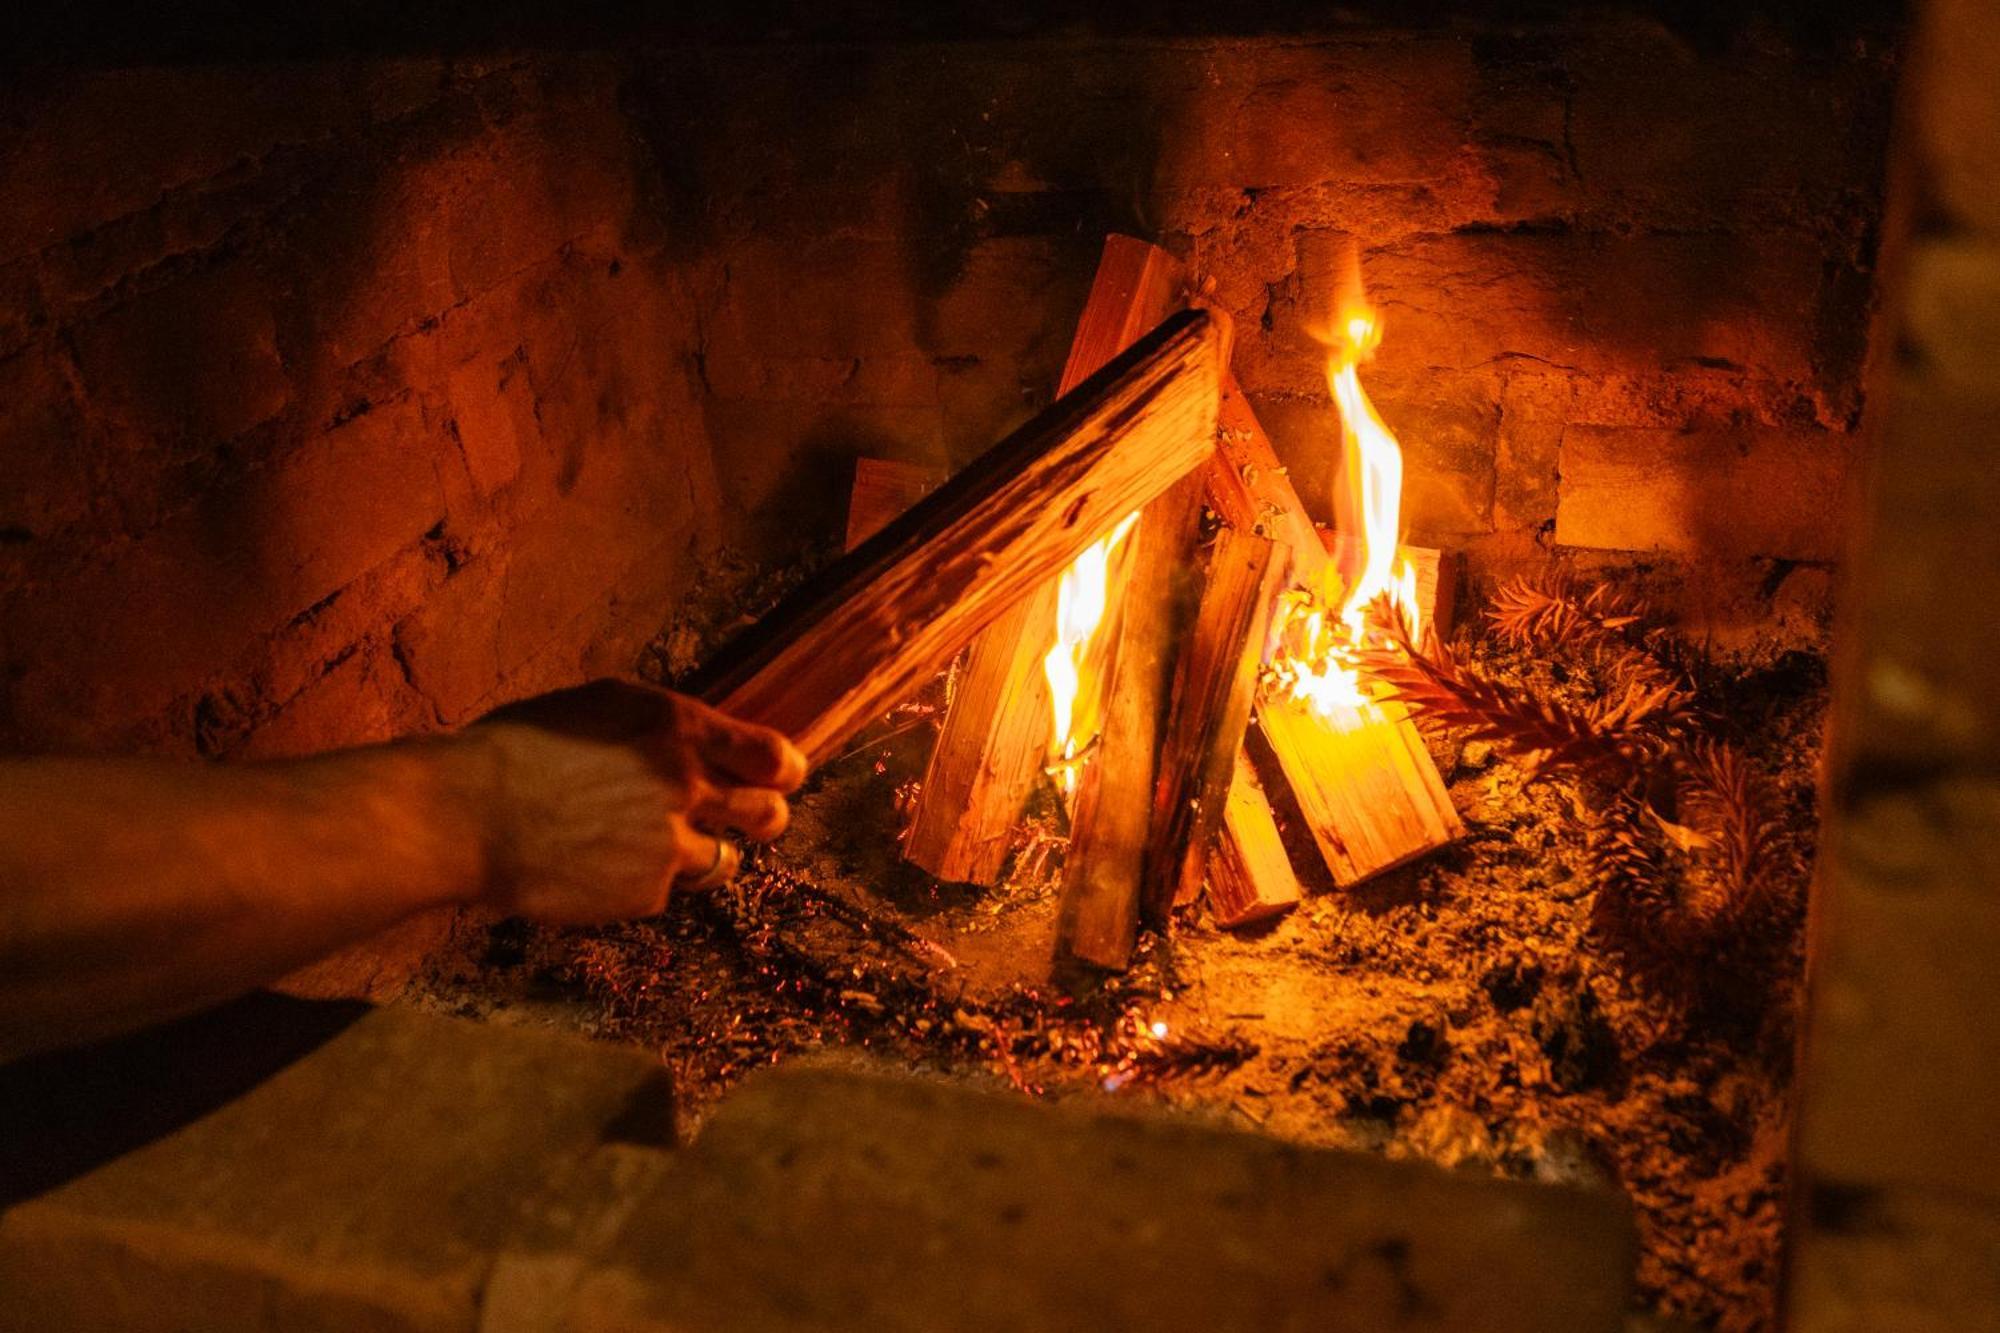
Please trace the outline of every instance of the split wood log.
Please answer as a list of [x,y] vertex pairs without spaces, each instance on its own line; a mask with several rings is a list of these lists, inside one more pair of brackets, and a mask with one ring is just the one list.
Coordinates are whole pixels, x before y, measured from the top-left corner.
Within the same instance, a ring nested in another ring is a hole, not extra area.
[[[1389,705],[1337,711],[1331,718],[1299,703],[1267,697],[1258,704],[1257,716],[1336,883],[1345,888],[1460,837],[1464,829],[1428,751],[1404,711]],[[1227,522],[1271,534],[1291,547],[1291,583],[1318,589],[1333,560],[1261,426],[1232,378],[1224,387],[1216,461],[1206,471],[1210,502]],[[1439,559],[1413,562],[1432,571],[1433,615],[1439,594],[1450,582],[1438,574]]]
[[1051,746],[1052,714],[1043,660],[1050,648],[1058,611],[1057,582],[1046,580],[1009,607],[975,639],[959,675],[921,787],[903,847],[903,857],[942,881],[991,885],[999,879],[1029,796],[1046,766]]
[[899,461],[864,457],[856,459],[844,545],[844,551],[851,551],[943,483],[949,475],[945,469]]
[[1080,963],[1109,971],[1127,967],[1137,935],[1142,877],[1152,821],[1160,741],[1171,690],[1183,584],[1190,573],[1201,508],[1202,480],[1189,476],[1144,509],[1131,536],[1107,677],[1102,731],[1079,776],[1058,908],[1056,961],[1059,969]]
[[1465,831],[1428,749],[1400,705],[1375,703],[1323,713],[1306,703],[1275,697],[1267,690],[1257,709],[1258,719],[1337,886],[1349,887],[1455,840]]
[[1223,815],[1223,836],[1217,837],[1205,870],[1209,907],[1217,925],[1236,927],[1267,920],[1292,909],[1301,899],[1301,890],[1267,798],[1247,755],[1239,749]]
[[[975,639],[930,758],[903,847],[903,856],[940,880],[986,884],[997,882],[1025,805],[1046,764],[1051,745],[1052,716],[1042,660],[1053,645],[1057,611],[1057,580],[1052,579],[1006,610]],[[1178,303],[1181,266],[1169,253],[1133,237],[1109,236],[1076,332],[1057,392],[1065,394],[1171,313]]]
[[705,701],[790,735],[815,765],[833,756],[842,742],[909,694],[1011,604],[1054,576],[1088,546],[1210,457],[1227,336],[1224,323],[1192,310],[1173,317],[804,587],[723,650],[693,685]]
[[1247,530],[1224,527],[1219,532],[1209,557],[1194,622],[1178,657],[1165,736],[1161,744],[1152,826],[1141,901],[1142,919],[1156,928],[1164,926],[1173,904],[1199,888],[1210,848],[1220,828],[1255,696],[1272,609],[1282,585],[1285,561],[1275,542]]

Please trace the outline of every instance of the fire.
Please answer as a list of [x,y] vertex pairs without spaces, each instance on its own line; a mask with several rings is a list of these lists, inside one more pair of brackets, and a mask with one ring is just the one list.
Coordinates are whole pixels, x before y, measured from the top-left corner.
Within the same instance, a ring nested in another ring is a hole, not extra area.
[[1085,677],[1102,654],[1093,650],[1110,601],[1112,567],[1116,554],[1139,517],[1136,512],[1125,517],[1113,531],[1084,551],[1059,579],[1056,641],[1042,662],[1050,689],[1053,729],[1051,772],[1056,776],[1066,797],[1073,795],[1084,752],[1096,735],[1097,690],[1085,688]]
[[1278,675],[1292,696],[1326,713],[1367,704],[1352,652],[1367,640],[1369,607],[1386,594],[1418,635],[1421,631],[1414,566],[1397,555],[1403,478],[1402,450],[1394,433],[1381,418],[1360,383],[1358,366],[1372,355],[1383,337],[1379,313],[1367,302],[1360,283],[1358,259],[1351,251],[1332,334],[1328,339],[1327,379],[1340,416],[1343,460],[1333,505],[1341,535],[1355,539],[1349,582],[1329,573],[1328,586],[1290,596],[1282,614]]

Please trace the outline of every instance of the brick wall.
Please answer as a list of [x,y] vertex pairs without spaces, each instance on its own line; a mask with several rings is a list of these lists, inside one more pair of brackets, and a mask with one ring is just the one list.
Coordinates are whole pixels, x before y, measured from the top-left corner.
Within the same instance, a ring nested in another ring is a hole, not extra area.
[[0,744],[274,754],[457,722],[506,697],[627,665],[684,599],[822,548],[839,533],[847,462],[859,452],[960,465],[1048,399],[1105,230],[1150,234],[1184,254],[1238,319],[1240,376],[1309,496],[1326,492],[1334,424],[1311,337],[1341,242],[1357,239],[1389,336],[1368,381],[1413,458],[1408,514],[1415,540],[1466,548],[1492,569],[1548,543],[1725,565],[1751,587],[1834,552],[1864,351],[1887,59],[1862,43],[1801,51],[1747,41],[1703,53],[1650,23],[1595,22],[1558,31],[1461,30],[1306,39],[1043,39],[1014,43],[698,47],[476,61],[409,58],[36,74],[0,95],[0,449]]
[[0,736],[11,745],[277,753],[451,723],[509,694],[628,664],[725,531],[685,350],[696,307],[666,249],[610,61],[573,59],[478,66],[421,60],[45,75],[14,86],[0,142],[0,395],[0,672]]

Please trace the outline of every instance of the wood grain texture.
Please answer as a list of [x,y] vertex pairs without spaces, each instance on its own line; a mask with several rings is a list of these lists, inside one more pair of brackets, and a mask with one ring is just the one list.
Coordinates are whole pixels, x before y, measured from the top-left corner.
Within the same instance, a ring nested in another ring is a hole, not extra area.
[[1152,820],[1159,748],[1171,691],[1183,580],[1191,573],[1203,488],[1199,477],[1187,477],[1145,508],[1132,534],[1127,573],[1118,601],[1115,645],[1109,670],[1103,730],[1078,782],[1058,908],[1056,960],[1059,969],[1079,963],[1111,971],[1127,967],[1136,940],[1142,876]]
[[[1051,579],[1005,612],[975,638],[920,789],[902,854],[943,881],[993,884],[1000,877],[1019,817],[1041,775],[1051,747],[1052,718],[1043,661],[1055,638],[1057,580]],[[1131,237],[1113,235],[1107,241],[1060,380],[1058,393],[1067,393],[1162,320],[1177,307],[1182,267],[1167,252]]]
[[899,461],[864,457],[856,460],[843,550],[850,552],[943,483],[950,475],[944,469]]
[[1293,908],[1301,899],[1301,888],[1283,843],[1270,803],[1247,756],[1239,748],[1224,810],[1222,827],[1207,861],[1205,879],[1211,915],[1221,927],[1237,927],[1271,919]]
[[[1400,709],[1349,710],[1331,720],[1290,702],[1268,701],[1259,704],[1258,720],[1338,885],[1350,886],[1461,836],[1464,829],[1421,736]],[[1291,549],[1290,582],[1307,588],[1318,586],[1335,557],[1311,520],[1268,438],[1232,377],[1225,381],[1216,458],[1203,475],[1209,480],[1209,502],[1228,523],[1272,535]],[[1451,580],[1440,575],[1441,559],[1418,548],[1405,548],[1419,570],[1421,596],[1426,568],[1434,613]]]
[[1271,613],[1284,576],[1284,562],[1276,542],[1248,531],[1225,527],[1219,532],[1208,559],[1197,609],[1176,663],[1167,726],[1161,746],[1153,816],[1141,900],[1142,920],[1156,927],[1164,926],[1174,903],[1201,883],[1208,851],[1222,825],[1223,812],[1251,714]]
[[1376,704],[1324,714],[1302,703],[1271,698],[1268,693],[1256,710],[1259,721],[1337,886],[1349,887],[1455,840],[1465,831],[1432,758],[1401,708]]
[[1091,543],[1211,457],[1227,331],[1202,311],[1174,316],[795,594],[725,649],[694,682],[697,693],[718,707],[789,734],[815,764],[834,756],[842,742],[910,693],[1010,605],[1049,579]]
[[1057,584],[1048,580],[1008,608],[975,638],[929,761],[902,852],[905,858],[943,881],[989,885],[998,882],[1027,801],[1045,767],[1051,747],[1052,713],[1043,659],[1052,643],[1057,610]]

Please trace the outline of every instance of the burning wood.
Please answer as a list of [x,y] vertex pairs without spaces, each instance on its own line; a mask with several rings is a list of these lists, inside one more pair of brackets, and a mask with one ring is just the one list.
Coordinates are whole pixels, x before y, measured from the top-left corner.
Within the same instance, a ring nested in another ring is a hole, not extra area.
[[1211,844],[1223,830],[1224,808],[1236,773],[1259,675],[1272,610],[1282,583],[1284,561],[1278,544],[1246,530],[1224,528],[1218,535],[1206,569],[1201,599],[1176,671],[1169,721],[1162,747],[1142,910],[1149,924],[1163,926],[1172,905],[1199,892]]
[[[941,878],[986,882],[998,878],[1037,772],[1047,763],[1073,808],[1058,924],[1058,960],[1118,969],[1129,959],[1141,914],[1156,926],[1208,876],[1217,920],[1237,924],[1282,912],[1299,897],[1269,803],[1239,751],[1253,699],[1261,728],[1336,883],[1348,886],[1446,843],[1463,831],[1434,763],[1402,709],[1362,686],[1359,659],[1384,647],[1368,623],[1369,606],[1382,599],[1417,624],[1449,611],[1450,578],[1440,553],[1397,546],[1402,462],[1397,442],[1362,390],[1357,371],[1380,334],[1355,275],[1344,291],[1328,363],[1329,386],[1342,411],[1343,486],[1333,505],[1348,525],[1336,540],[1317,529],[1235,382],[1220,370],[1217,459],[1202,476],[1099,528],[1056,579],[1010,580],[1014,595],[977,640],[955,692],[915,810],[904,855]],[[1182,298],[1180,266],[1161,250],[1130,238],[1110,238],[1064,375],[1066,389]],[[1193,531],[1203,493],[1225,524],[1183,645],[1176,589],[1190,574]],[[858,474],[853,527],[858,532],[923,480],[873,467]]]
[[[1350,886],[1452,841],[1464,830],[1423,740],[1397,706],[1378,703],[1364,693],[1350,656],[1365,639],[1365,606],[1335,595],[1348,587],[1333,551],[1351,552],[1358,566],[1391,570],[1386,582],[1420,618],[1435,612],[1447,583],[1437,554],[1393,546],[1394,526],[1371,547],[1360,533],[1323,543],[1254,413],[1232,380],[1225,388],[1217,462],[1207,470],[1210,499],[1227,520],[1289,539],[1292,585],[1307,595],[1291,598],[1280,630],[1291,638],[1274,661],[1276,681],[1264,691],[1257,718],[1337,885]],[[1355,481],[1361,469],[1350,465],[1345,475],[1368,491],[1377,519],[1385,508],[1381,479]],[[1428,600],[1417,570],[1430,569]]]
[[710,664],[695,684],[705,699],[733,713],[791,734],[814,764],[835,755],[841,743],[937,672],[985,625],[1211,454],[1226,335],[1223,326],[1200,311],[1171,319],[790,598]]
[[1136,526],[1106,682],[1103,727],[1093,756],[1080,767],[1057,924],[1057,959],[1116,970],[1126,967],[1136,938],[1142,878],[1153,819],[1161,733],[1174,673],[1177,583],[1188,572],[1199,521],[1201,482],[1191,477],[1171,489],[1143,511]]
[[[1066,741],[1073,753],[1096,731],[1075,728],[1077,703],[1095,715],[1097,691],[1078,700],[1080,682],[1059,673],[1077,662],[1056,657],[1050,646],[1051,627],[1079,621],[1078,595],[1094,594],[1096,609],[1068,647],[1087,652],[1091,633],[1103,616],[1106,571],[1114,542],[1109,536],[1092,546],[1057,580],[1048,581],[1008,610],[976,638],[931,760],[903,849],[907,859],[948,882],[997,883],[1020,815],[1052,754],[1060,762]],[[1181,266],[1166,252],[1132,238],[1110,237],[1059,383],[1059,394],[1068,392],[1176,309]],[[1069,688],[1059,699],[1051,695],[1051,665]]]

